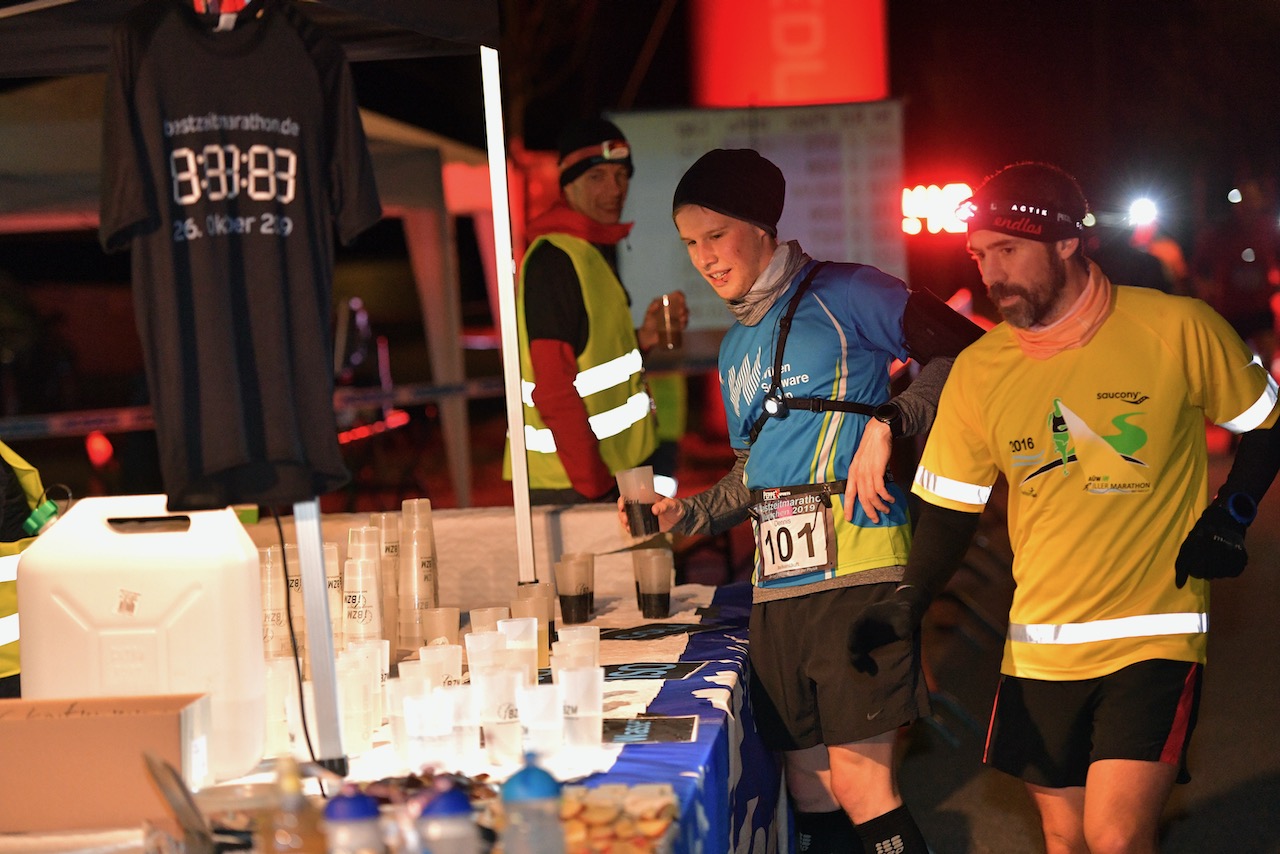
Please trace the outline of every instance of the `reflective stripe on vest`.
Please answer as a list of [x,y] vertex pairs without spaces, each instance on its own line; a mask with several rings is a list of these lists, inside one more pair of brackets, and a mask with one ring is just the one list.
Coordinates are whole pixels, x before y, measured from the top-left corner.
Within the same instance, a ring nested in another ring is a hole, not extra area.
[[[1278,395],[1276,380],[1268,374],[1267,385],[1259,399],[1243,413],[1230,421],[1221,424],[1220,426],[1234,433],[1243,433],[1255,429],[1264,421],[1276,404]],[[1254,362],[1261,364],[1256,356]]]
[[[0,615],[0,648],[19,641],[18,613]],[[17,570],[20,554],[8,555],[0,558],[0,585],[6,585],[12,588],[16,587]],[[13,590],[8,590],[6,596],[0,598],[10,603],[16,602],[16,598],[12,594]],[[16,657],[13,664],[16,668]],[[0,610],[8,610],[6,606]]]
[[1152,614],[1094,621],[1086,623],[1052,624],[1009,624],[1008,638],[1016,642],[1040,644],[1072,644],[1128,638],[1183,634],[1203,634],[1208,629],[1208,614],[1188,612],[1184,613]]
[[990,498],[992,487],[966,483],[939,475],[920,467],[916,472],[915,483],[929,492],[942,498],[972,505],[985,505]]
[[[651,404],[649,396],[644,391],[631,396],[622,406],[589,417],[589,423],[595,436],[602,440],[621,433],[649,416]],[[556,453],[556,444],[551,430],[546,428],[536,428],[531,425],[525,424],[526,447],[528,451],[552,454]]]
[[[591,395],[628,382],[643,371],[643,358],[638,348],[602,364],[591,367],[579,372],[574,379],[574,385],[579,397],[584,399]],[[522,383],[522,400],[526,406],[534,407],[533,393],[536,386],[525,379]]]

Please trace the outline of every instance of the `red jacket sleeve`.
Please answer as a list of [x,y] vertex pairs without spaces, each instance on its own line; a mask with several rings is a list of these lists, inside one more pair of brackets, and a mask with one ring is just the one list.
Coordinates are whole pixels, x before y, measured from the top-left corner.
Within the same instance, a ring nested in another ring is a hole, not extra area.
[[614,477],[599,454],[599,444],[589,424],[587,411],[573,384],[577,371],[576,360],[571,346],[566,342],[549,339],[535,339],[530,342],[530,352],[536,383],[533,400],[542,418],[554,437],[559,457],[575,490],[588,498],[598,498],[614,487]]

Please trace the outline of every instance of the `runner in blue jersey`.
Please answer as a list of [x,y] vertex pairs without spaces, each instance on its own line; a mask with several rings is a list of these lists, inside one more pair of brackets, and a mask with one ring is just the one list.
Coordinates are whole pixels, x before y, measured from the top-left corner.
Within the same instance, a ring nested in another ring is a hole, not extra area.
[[[736,318],[721,346],[718,370],[736,464],[717,485],[693,497],[660,500],[653,509],[663,531],[717,534],[751,517],[758,542],[750,629],[751,697],[759,729],[767,744],[782,754],[800,852],[926,852],[926,844],[898,793],[892,762],[897,729],[929,711],[917,642],[903,641],[857,663],[850,660],[845,642],[846,627],[862,607],[891,595],[901,577],[911,538],[905,494],[887,474],[893,437],[923,434],[932,423],[940,391],[953,357],[981,331],[931,295],[867,265],[815,262],[795,241],[779,242],[776,234],[785,196],[785,179],[776,166],[753,150],[713,150],[685,172],[673,196],[673,219],[692,263]],[[890,398],[891,363],[913,357],[924,366],[905,392]]]

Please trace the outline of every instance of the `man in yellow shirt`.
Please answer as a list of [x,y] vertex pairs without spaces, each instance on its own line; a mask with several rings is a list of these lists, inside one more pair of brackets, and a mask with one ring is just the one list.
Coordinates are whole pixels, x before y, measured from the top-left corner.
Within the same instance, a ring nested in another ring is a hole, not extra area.
[[[923,500],[912,552],[895,596],[865,609],[850,628],[850,649],[855,657],[916,632],[927,605],[963,557],[998,474],[1009,484],[1008,522],[1016,586],[984,762],[1023,779],[1039,811],[1049,854],[1110,851],[1155,852],[1160,814],[1176,780],[1186,781],[1186,752],[1196,720],[1208,622],[1209,578],[1239,575],[1245,564],[1244,533],[1280,465],[1276,383],[1226,322],[1199,300],[1113,284],[1082,251],[1087,203],[1073,178],[1048,163],[1017,163],[988,178],[966,205],[969,250],[1004,321],[960,354],[948,379],[912,491]],[[1205,417],[1242,436],[1231,472],[1212,502],[1208,503]]]

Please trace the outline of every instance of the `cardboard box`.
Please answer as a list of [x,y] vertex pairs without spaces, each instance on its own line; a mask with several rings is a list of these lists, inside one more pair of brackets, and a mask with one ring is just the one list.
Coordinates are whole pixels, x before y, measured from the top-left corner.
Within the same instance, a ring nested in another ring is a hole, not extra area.
[[171,812],[150,776],[143,757],[147,751],[168,762],[182,774],[190,789],[200,788],[212,782],[208,752],[210,706],[208,694],[187,694],[138,697],[26,700],[0,700],[0,832],[20,832],[138,827],[145,820],[172,825]]

